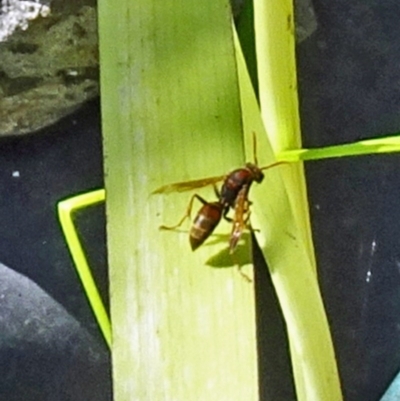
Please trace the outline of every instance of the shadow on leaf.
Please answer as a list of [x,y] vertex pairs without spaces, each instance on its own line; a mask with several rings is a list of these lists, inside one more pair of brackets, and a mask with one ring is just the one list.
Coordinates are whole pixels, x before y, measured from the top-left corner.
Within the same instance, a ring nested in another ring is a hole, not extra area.
[[[250,243],[251,239],[250,233],[244,233],[240,242],[236,248],[233,254],[230,254],[229,249],[229,235],[217,236],[220,237],[226,237],[226,247],[222,250],[211,257],[204,263],[209,266],[215,268],[222,268],[241,267],[248,264],[252,263],[251,253],[248,244]],[[221,238],[218,238],[215,242],[221,242]],[[214,242],[209,242],[208,244],[210,245]]]

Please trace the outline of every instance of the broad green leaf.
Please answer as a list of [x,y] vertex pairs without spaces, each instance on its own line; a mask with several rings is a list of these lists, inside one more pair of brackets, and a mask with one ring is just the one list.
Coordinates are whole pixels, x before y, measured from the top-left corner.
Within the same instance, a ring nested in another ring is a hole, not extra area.
[[[178,232],[158,230],[160,224],[175,224],[184,213],[191,194],[149,195],[157,188],[165,184],[222,174],[243,164],[243,144],[240,105],[229,5],[227,1],[140,0],[130,1],[100,0],[99,12],[102,109],[107,202],[107,226],[113,334],[113,371],[115,400],[194,400],[256,400],[258,396],[253,286],[240,276],[227,252],[227,234],[230,230],[228,223],[222,223],[209,242],[193,253],[189,247],[187,222]],[[212,189],[200,190],[201,195],[211,201],[216,199]],[[194,214],[201,205],[195,204]]]

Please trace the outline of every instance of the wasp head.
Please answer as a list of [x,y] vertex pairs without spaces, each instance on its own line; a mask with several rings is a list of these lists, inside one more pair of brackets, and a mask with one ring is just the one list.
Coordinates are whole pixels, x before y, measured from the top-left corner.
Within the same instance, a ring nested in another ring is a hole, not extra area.
[[260,168],[256,165],[251,163],[246,163],[246,168],[252,173],[253,179],[255,182],[260,183],[263,181],[264,177],[264,175]]

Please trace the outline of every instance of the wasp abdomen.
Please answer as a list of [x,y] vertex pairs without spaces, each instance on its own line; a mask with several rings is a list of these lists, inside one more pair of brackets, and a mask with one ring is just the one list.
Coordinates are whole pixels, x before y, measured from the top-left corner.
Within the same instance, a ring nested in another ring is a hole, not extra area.
[[205,240],[209,237],[221,219],[223,210],[223,205],[217,201],[213,203],[205,203],[198,213],[193,223],[190,233],[190,244],[193,251],[203,244]]

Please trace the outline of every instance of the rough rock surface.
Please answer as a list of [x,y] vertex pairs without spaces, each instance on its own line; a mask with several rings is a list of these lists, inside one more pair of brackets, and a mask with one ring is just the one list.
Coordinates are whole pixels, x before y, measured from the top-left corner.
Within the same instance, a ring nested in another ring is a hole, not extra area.
[[111,400],[111,387],[106,392],[104,382],[111,383],[109,355],[105,346],[96,343],[84,328],[59,304],[30,279],[0,264],[0,360],[8,362],[0,364],[0,399],[11,401],[35,401],[40,399],[50,401],[107,401]]
[[[44,17],[39,17],[31,21],[27,30],[18,29],[4,41],[0,43],[0,136],[19,135],[33,132],[54,123],[75,110],[83,103],[99,94],[97,15],[96,1],[89,0],[53,1],[43,0],[42,4],[49,3],[52,12]],[[310,0],[296,0],[296,33],[299,41],[308,37],[316,28],[316,21]],[[246,0],[231,0],[235,17],[240,14]]]
[[31,22],[27,30],[18,30],[5,41],[0,43],[0,135],[5,136],[29,133],[51,124],[73,111],[84,102],[98,95],[98,49],[96,7],[86,1],[75,1],[71,2],[51,2],[51,14],[44,18],[40,17]]

